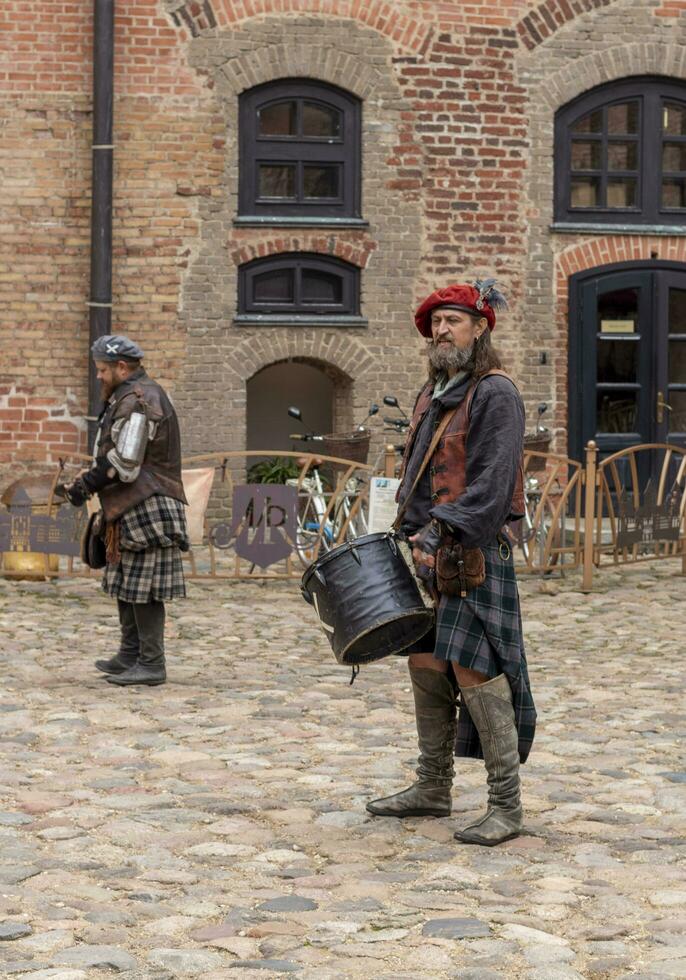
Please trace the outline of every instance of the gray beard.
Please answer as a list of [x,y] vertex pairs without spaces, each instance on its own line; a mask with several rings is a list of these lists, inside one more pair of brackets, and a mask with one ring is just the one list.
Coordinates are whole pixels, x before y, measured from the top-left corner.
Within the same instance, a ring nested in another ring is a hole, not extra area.
[[463,349],[456,347],[452,347],[445,349],[430,345],[428,351],[428,358],[431,365],[435,370],[448,372],[464,370],[470,363],[472,359],[474,351],[474,342],[469,348]]

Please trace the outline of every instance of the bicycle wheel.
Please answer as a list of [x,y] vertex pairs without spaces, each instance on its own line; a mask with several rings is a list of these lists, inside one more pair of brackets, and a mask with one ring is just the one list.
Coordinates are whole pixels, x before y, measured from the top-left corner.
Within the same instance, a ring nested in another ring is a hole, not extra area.
[[328,551],[333,547],[332,535],[328,528],[325,528],[324,534],[320,534],[320,524],[311,522],[303,526],[299,521],[296,534],[296,553],[303,567],[307,567],[317,558]]
[[[368,509],[366,499],[361,499],[348,523],[346,534],[346,540],[351,541],[368,533]],[[348,514],[351,511],[352,503],[348,508]]]
[[555,550],[562,546],[562,531],[560,526],[559,519],[555,520],[555,507],[550,498],[545,498],[540,523],[535,536],[539,551],[538,559],[540,564],[544,562],[546,547],[550,547],[548,563],[555,566],[560,556],[559,551]]
[[524,516],[517,523],[516,536],[516,542],[522,552],[524,559],[528,564],[531,551],[531,544],[537,534],[533,524],[533,518],[538,502],[527,498],[526,503],[526,510]]
[[323,497],[311,490],[299,496],[295,549],[298,557],[303,566],[307,567],[320,555],[331,549],[334,543],[333,526],[331,520],[325,520],[322,532],[322,518],[326,510],[326,503]]

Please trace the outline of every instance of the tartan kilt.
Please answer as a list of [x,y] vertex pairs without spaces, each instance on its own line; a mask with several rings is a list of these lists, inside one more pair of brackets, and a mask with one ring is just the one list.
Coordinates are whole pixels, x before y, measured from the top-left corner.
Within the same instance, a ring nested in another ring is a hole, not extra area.
[[[486,566],[486,579],[482,585],[469,591],[467,597],[442,596],[437,612],[435,658],[455,662],[460,666],[478,671],[492,678],[504,672],[512,689],[516,725],[518,730],[520,762],[526,762],[535,734],[536,712],[530,688],[523,638],[520,606],[512,552],[504,558],[496,542],[482,547]],[[459,713],[455,755],[479,758],[483,757],[478,733],[465,706],[461,704]]]
[[162,601],[185,597],[186,593],[181,552],[189,548],[184,504],[176,499],[160,495],[154,495],[138,504],[121,516],[119,531],[120,561],[106,566],[102,586],[109,595],[130,603],[145,603],[155,600]]

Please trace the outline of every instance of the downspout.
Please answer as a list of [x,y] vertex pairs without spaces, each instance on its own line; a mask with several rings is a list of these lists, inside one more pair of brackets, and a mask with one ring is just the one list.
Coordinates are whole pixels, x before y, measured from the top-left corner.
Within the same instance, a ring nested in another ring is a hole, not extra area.
[[89,310],[89,351],[88,446],[92,450],[96,429],[96,422],[102,406],[94,365],[90,357],[90,347],[98,337],[111,333],[112,295],[112,263],[113,87],[114,25],[114,0],[94,0],[93,69],[93,122],[90,291]]

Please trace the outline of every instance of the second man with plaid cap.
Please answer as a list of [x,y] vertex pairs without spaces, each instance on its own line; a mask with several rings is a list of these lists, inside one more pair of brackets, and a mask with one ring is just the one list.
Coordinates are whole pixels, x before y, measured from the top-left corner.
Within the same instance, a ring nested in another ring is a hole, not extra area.
[[[377,816],[447,816],[451,813],[454,755],[484,758],[490,791],[486,815],[454,836],[464,843],[494,845],[517,835],[522,827],[519,766],[528,756],[534,733],[536,713],[530,691],[522,633],[519,601],[511,551],[501,531],[506,521],[523,516],[522,467],[524,408],[515,384],[504,371],[490,339],[498,310],[506,305],[493,280],[452,285],[434,292],[416,309],[415,324],[428,343],[429,379],[418,395],[408,436],[398,496],[400,533],[411,542],[418,574],[437,597],[436,630],[408,651],[420,752],[416,782],[402,792],[368,803],[367,809]],[[436,557],[446,546],[458,555],[478,555],[479,572],[469,585],[464,577],[465,562],[456,561],[462,586],[437,594]]]
[[166,679],[164,644],[165,600],[186,596],[181,555],[189,546],[184,505],[186,501],[181,476],[181,452],[179,428],[174,406],[163,388],[148,376],[141,363],[144,352],[125,336],[105,335],[92,344],[92,354],[105,405],[99,420],[93,466],[64,489],[67,497],[76,507],[97,492],[104,520],[103,533],[107,549],[103,589],[117,599],[122,637],[117,655],[95,663],[111,683],[122,686],[163,684]]

